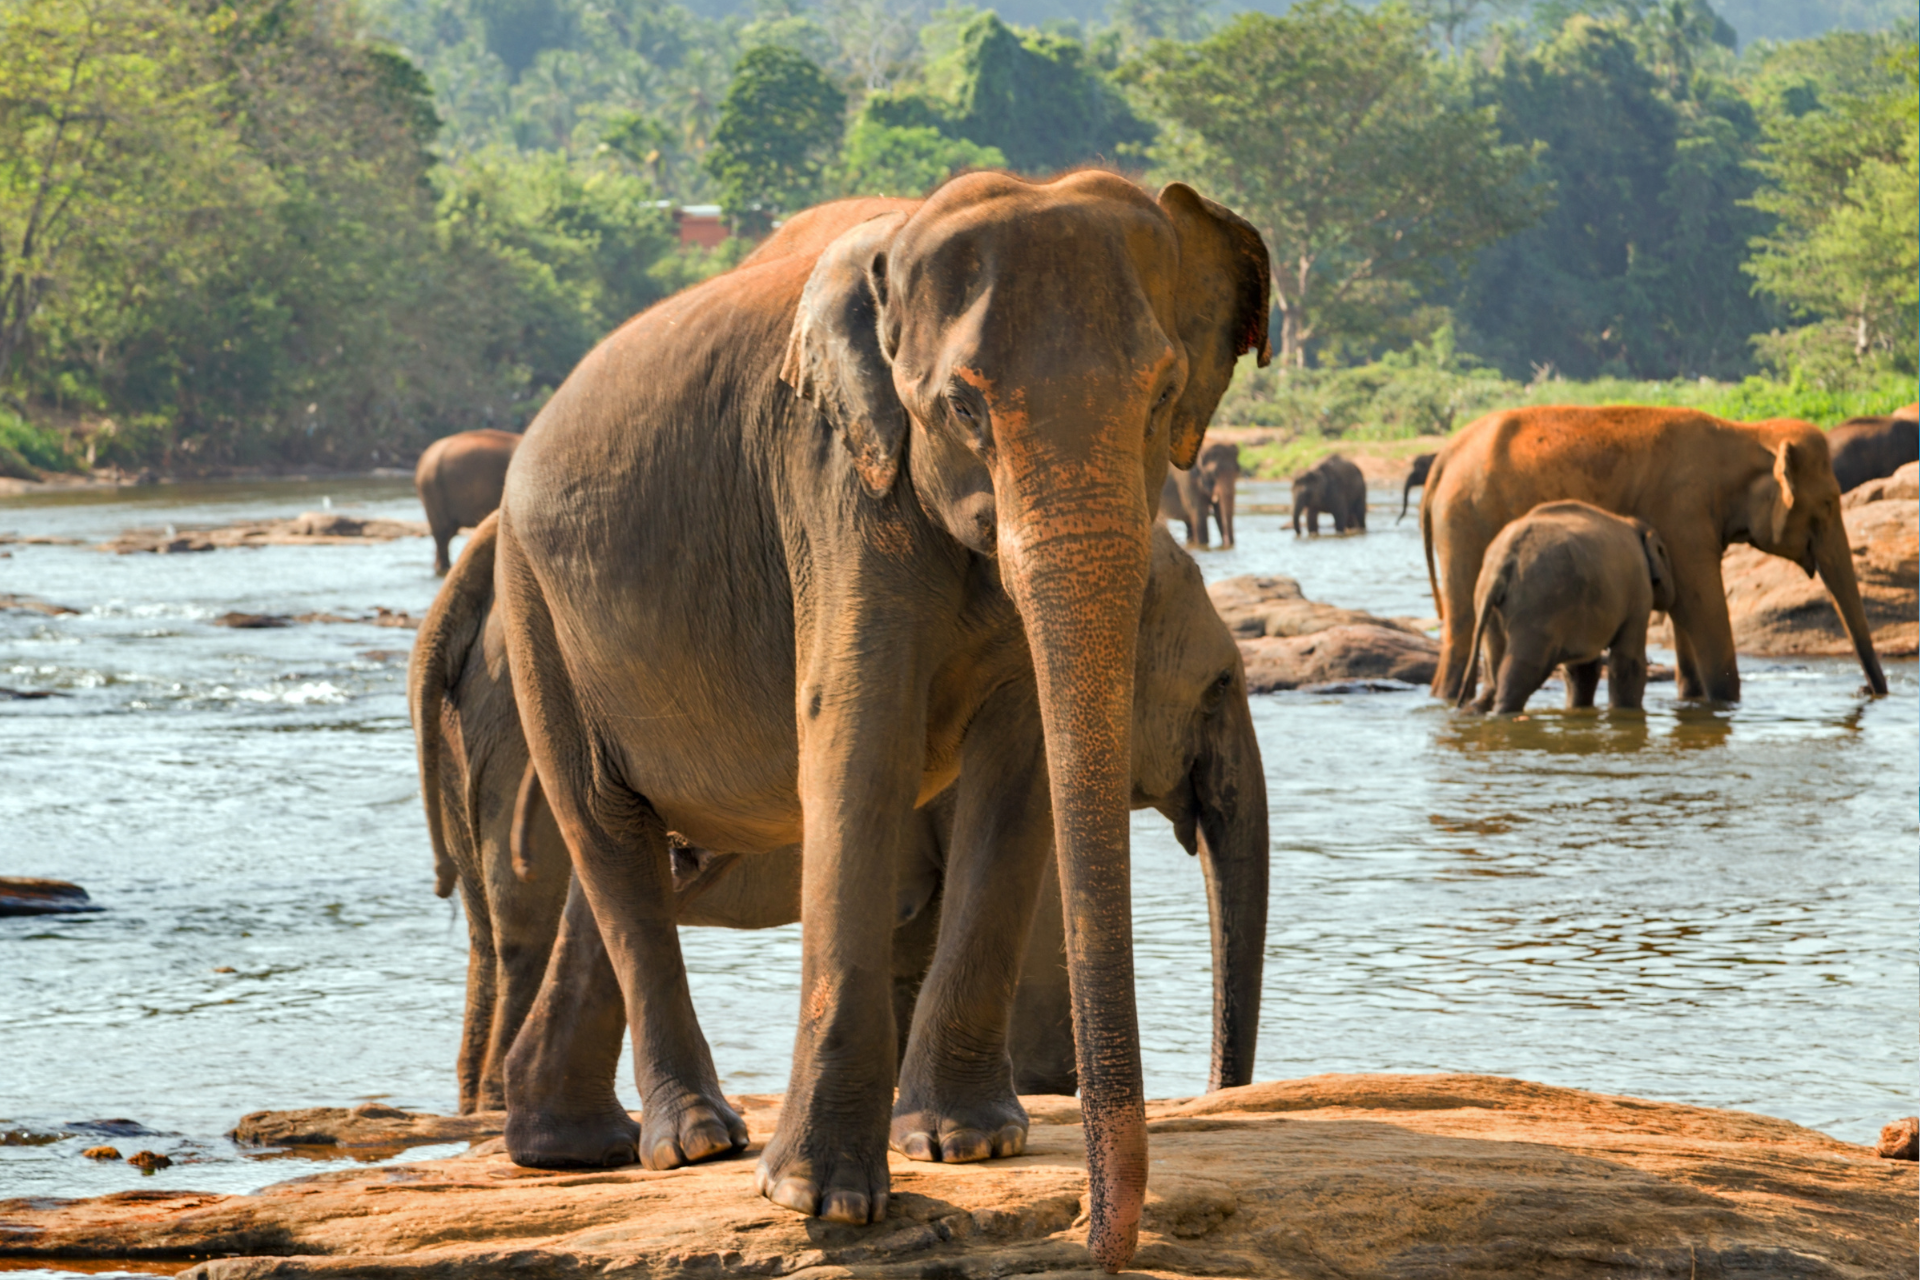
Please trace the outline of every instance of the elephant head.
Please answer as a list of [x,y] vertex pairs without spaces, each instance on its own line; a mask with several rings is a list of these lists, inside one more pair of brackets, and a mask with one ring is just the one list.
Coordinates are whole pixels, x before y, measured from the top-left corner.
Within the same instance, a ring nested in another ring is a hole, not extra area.
[[818,260],[801,301],[783,377],[827,411],[870,494],[898,496],[901,488],[962,546],[991,558],[1026,631],[1037,681],[1052,793],[1090,1171],[1090,1251],[1112,1271],[1132,1256],[1146,1176],[1144,1109],[1132,977],[1128,802],[1134,648],[1149,562],[1149,531],[1169,460],[1190,467],[1239,354],[1256,348],[1265,363],[1269,283],[1267,250],[1250,224],[1177,183],[1154,198],[1116,175],[1084,170],[1041,185],[996,173],[972,173],[944,185],[915,210],[878,217],[841,235]]
[[1155,807],[1172,822],[1181,845],[1201,859],[1211,923],[1213,958],[1213,1051],[1208,1090],[1250,1083],[1255,1055],[1268,908],[1269,832],[1264,770],[1250,712],[1243,664],[1237,645],[1212,604],[1197,566],[1162,529],[1154,536],[1154,563],[1144,606],[1137,663],[1133,745],[1135,805]]
[[1743,500],[1731,514],[1726,541],[1746,541],[1761,551],[1794,561],[1811,577],[1817,572],[1836,605],[1872,692],[1885,695],[1887,686],[1873,643],[1852,562],[1852,556],[1840,506],[1841,489],[1834,475],[1824,434],[1808,423],[1785,420],[1754,425],[1771,436],[1772,467],[1749,482]]
[[[1292,479],[1291,486],[1292,528],[1296,535],[1301,532],[1302,516],[1310,508],[1317,511],[1324,507],[1322,496],[1324,484],[1323,476],[1317,471],[1309,471]],[[1316,514],[1308,531],[1317,533],[1318,519]]]

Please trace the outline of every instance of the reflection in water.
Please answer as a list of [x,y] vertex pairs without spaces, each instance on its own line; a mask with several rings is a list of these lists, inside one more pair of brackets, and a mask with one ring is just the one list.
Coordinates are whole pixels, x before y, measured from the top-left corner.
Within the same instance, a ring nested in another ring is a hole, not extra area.
[[[1274,893],[1258,1072],[1264,1079],[1332,1070],[1475,1070],[1783,1115],[1858,1140],[1915,1108],[1913,1058],[1920,998],[1913,960],[1920,741],[1913,664],[1891,664],[1892,698],[1863,701],[1849,660],[1747,661],[1745,702],[1730,710],[1676,707],[1671,684],[1651,688],[1645,714],[1562,711],[1549,687],[1519,721],[1457,715],[1419,693],[1348,697],[1294,694],[1255,699],[1272,800]],[[139,1185],[241,1190],[288,1176],[289,1162],[245,1160],[221,1135],[247,1110],[365,1101],[451,1110],[466,938],[456,908],[434,899],[403,690],[409,632],[350,624],[236,632],[211,625],[221,613],[423,611],[436,587],[424,538],[370,547],[278,547],[181,556],[104,556],[81,547],[19,546],[0,565],[0,587],[79,608],[75,616],[0,612],[0,684],[70,695],[0,706],[0,872],[77,879],[109,910],[92,917],[0,921],[0,1003],[8,1019],[0,1130],[57,1135],[47,1144],[0,1145],[0,1194],[95,1194]],[[1147,1087],[1156,1096],[1199,1090],[1208,1064],[1209,959],[1199,872],[1150,812],[1134,818],[1137,967]],[[797,1006],[798,929],[682,932],[696,1002],[727,1088],[783,1089]],[[99,539],[132,525],[285,517],[321,502],[374,517],[420,518],[406,483],[332,481],[305,486],[206,486],[0,507],[0,530]],[[1237,550],[1200,557],[1210,579],[1257,571],[1296,575],[1310,596],[1393,615],[1431,614],[1416,526],[1383,519],[1364,537],[1299,540],[1243,503]],[[149,1128],[138,1144],[183,1160],[153,1178],[77,1155],[98,1140],[75,1122],[130,1116]]]

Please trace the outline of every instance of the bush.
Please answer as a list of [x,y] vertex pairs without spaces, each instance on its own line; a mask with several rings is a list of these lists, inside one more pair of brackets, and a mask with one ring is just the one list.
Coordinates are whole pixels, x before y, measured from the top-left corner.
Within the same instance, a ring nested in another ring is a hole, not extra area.
[[46,471],[70,472],[80,470],[79,460],[75,457],[65,434],[55,429],[35,426],[8,410],[0,407],[0,474],[25,479],[38,479],[37,472]]

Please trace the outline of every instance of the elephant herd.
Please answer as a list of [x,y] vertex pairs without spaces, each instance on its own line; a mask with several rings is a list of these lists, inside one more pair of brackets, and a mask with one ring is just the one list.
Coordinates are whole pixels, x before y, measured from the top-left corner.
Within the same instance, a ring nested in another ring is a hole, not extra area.
[[[1155,507],[1232,546],[1238,451],[1203,438],[1240,355],[1268,359],[1269,252],[1247,222],[1178,182],[1153,196],[1118,176],[1087,170],[1039,184],[992,172],[956,178],[923,200],[844,200],[795,215],[738,267],[637,315],[584,358],[522,436],[473,432],[429,449],[417,474],[443,573],[454,528],[479,525],[422,626],[408,680],[438,892],[462,891],[472,954],[458,1074],[462,1109],[506,1108],[508,1152],[526,1166],[682,1165],[747,1147],[692,1005],[677,927],[801,925],[801,1012],[781,1122],[757,1160],[756,1185],[776,1205],[842,1223],[878,1222],[888,1212],[887,1156],[957,1162],[1020,1154],[1027,1138],[1020,1092],[1080,1091],[1089,1169],[1088,1250],[1110,1272],[1133,1256],[1146,1186],[1147,1148],[1131,947],[1129,809],[1165,813],[1205,877],[1213,946],[1211,1089],[1252,1079],[1268,906],[1268,800],[1240,656],[1191,559],[1155,521]],[[1643,679],[1646,611],[1670,607],[1680,641],[1683,696],[1737,697],[1717,554],[1740,539],[1825,575],[1876,688],[1884,688],[1860,611],[1823,439],[1801,423],[1742,426],[1678,412],[1535,410],[1483,419],[1434,458],[1420,517],[1447,636],[1436,691],[1466,698],[1475,649],[1489,653],[1501,707],[1549,656],[1597,674],[1598,648],[1612,648],[1614,698]],[[1335,458],[1296,484],[1296,516],[1364,529],[1365,486],[1353,464]],[[637,1125],[617,1101],[613,1079],[628,1036],[642,1108]]]

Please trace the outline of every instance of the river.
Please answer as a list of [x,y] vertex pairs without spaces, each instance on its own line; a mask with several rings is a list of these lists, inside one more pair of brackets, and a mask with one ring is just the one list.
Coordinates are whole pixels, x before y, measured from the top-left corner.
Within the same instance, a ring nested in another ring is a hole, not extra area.
[[[1912,661],[1889,663],[1890,697],[1865,699],[1850,661],[1744,659],[1745,701],[1732,710],[1677,709],[1671,684],[1652,686],[1645,717],[1559,712],[1543,691],[1523,722],[1463,718],[1419,693],[1255,698],[1272,806],[1273,894],[1257,1077],[1332,1071],[1473,1071],[1783,1116],[1857,1142],[1917,1107],[1920,700]],[[455,906],[435,898],[404,694],[408,631],[353,623],[237,631],[212,624],[221,613],[424,611],[436,587],[425,538],[376,545],[245,548],[189,555],[111,555],[78,545],[0,546],[0,589],[74,607],[71,616],[0,610],[0,685],[62,696],[0,703],[0,873],[77,880],[106,911],[0,921],[0,1195],[91,1195],[142,1185],[237,1191],[332,1166],[245,1155],[222,1136],[245,1111],[377,1100],[450,1112],[467,940]],[[1201,879],[1162,819],[1149,812],[1134,819],[1137,966],[1146,1084],[1153,1097],[1201,1090],[1208,1060],[1209,960]],[[99,540],[131,527],[194,527],[319,509],[417,521],[422,513],[403,479],[207,484],[0,500],[0,531]],[[751,934],[684,929],[695,1000],[727,1089],[783,1089],[797,1008],[798,928]],[[1311,597],[1386,614],[1431,615],[1415,520],[1394,524],[1398,495],[1378,494],[1365,537],[1294,539],[1280,515],[1242,513],[1238,550],[1199,556],[1209,579],[1260,571],[1295,575]],[[155,1175],[78,1154],[100,1141],[170,1153],[178,1163]],[[1279,502],[1278,486],[1251,484],[1242,503]],[[138,1122],[131,1137],[84,1125],[107,1118]]]

